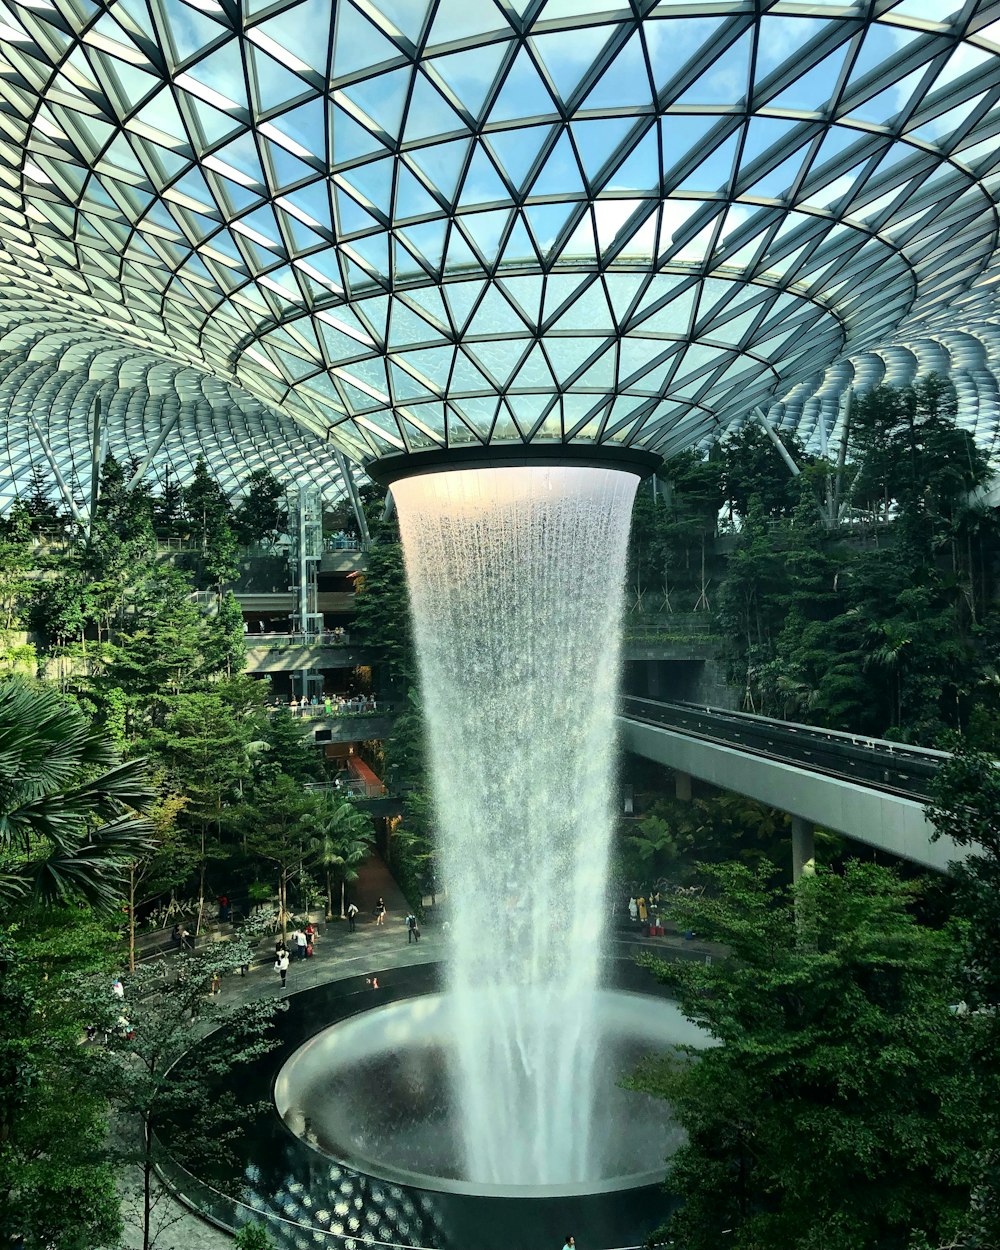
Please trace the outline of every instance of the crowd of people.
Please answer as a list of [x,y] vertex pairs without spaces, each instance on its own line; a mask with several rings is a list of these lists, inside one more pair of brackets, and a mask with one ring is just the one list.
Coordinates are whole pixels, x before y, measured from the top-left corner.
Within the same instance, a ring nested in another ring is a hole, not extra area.
[[289,711],[293,717],[332,717],[343,714],[365,714],[378,712],[378,705],[374,696],[361,694],[344,696],[337,694],[319,694],[315,693],[310,696],[304,695],[300,697],[293,694],[287,702],[280,698],[272,699],[268,705],[270,711]]

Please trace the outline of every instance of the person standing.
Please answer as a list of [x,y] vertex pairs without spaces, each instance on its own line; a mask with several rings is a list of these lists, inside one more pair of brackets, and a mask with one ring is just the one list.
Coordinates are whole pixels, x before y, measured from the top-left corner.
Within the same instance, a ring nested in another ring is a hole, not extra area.
[[306,959],[306,951],[309,941],[305,933],[301,930],[296,930],[294,937],[297,950],[297,956],[300,961]]
[[575,1239],[573,1235],[567,1233],[565,1240],[563,1250],[575,1250]]
[[356,917],[359,910],[355,903],[351,902],[347,909],[347,916],[349,924],[349,931],[352,933],[356,931]]
[[638,919],[638,905],[635,897],[629,897],[628,910],[630,919],[634,924]]
[[274,967],[280,978],[281,989],[286,987],[286,977],[290,962],[287,950],[281,948],[275,961]]
[[221,973],[217,970],[212,972],[211,981],[211,993],[213,997],[221,993]]
[[414,941],[418,941],[417,932],[417,924],[416,917],[411,913],[406,916],[406,924],[408,935],[408,945]]
[[116,1000],[121,1001],[124,999],[124,988],[120,977],[116,976],[112,984],[111,991],[113,996]]
[[376,926],[384,926],[385,917],[387,913],[385,904],[382,897],[379,897],[375,910],[376,918]]

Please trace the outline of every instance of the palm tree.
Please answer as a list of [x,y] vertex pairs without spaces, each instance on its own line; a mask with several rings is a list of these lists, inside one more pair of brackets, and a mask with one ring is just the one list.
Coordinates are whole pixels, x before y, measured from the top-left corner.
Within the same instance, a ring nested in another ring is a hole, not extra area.
[[0,895],[14,897],[32,894],[37,901],[49,903],[75,897],[107,909],[117,903],[126,866],[149,849],[150,823],[142,817],[153,798],[142,759],[123,763],[107,739],[55,691],[16,677],[0,682]]
[[325,917],[329,921],[333,916],[333,882],[336,877],[340,882],[340,918],[345,919],[345,884],[358,878],[357,866],[369,856],[374,841],[370,817],[358,810],[348,799],[332,798],[324,804],[315,827],[311,859],[325,871],[327,904]]

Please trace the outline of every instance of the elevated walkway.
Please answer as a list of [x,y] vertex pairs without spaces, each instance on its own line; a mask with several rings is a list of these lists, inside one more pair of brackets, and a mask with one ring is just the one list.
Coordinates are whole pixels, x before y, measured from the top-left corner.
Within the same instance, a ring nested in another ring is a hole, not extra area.
[[931,780],[946,757],[946,753],[714,708],[625,697],[618,721],[623,748],[686,775],[756,800],[808,822],[943,873],[950,862],[965,857],[966,852],[949,839],[932,840],[933,829],[924,812]]

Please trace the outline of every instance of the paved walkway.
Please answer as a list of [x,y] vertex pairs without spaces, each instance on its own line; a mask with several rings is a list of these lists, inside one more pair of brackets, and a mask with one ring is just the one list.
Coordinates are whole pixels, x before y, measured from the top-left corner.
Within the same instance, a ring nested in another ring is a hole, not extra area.
[[[359,878],[350,889],[359,910],[354,934],[345,919],[319,923],[313,958],[305,960],[292,959],[284,991],[273,968],[274,935],[269,935],[259,942],[260,959],[244,979],[235,973],[225,978],[220,997],[236,1004],[270,994],[280,998],[346,977],[396,967],[440,961],[446,957],[447,938],[433,914],[422,923],[420,943],[408,943],[405,919],[410,907],[382,859],[375,856],[360,869]],[[161,1196],[158,1204],[167,1227],[157,1242],[157,1250],[232,1250],[233,1238],[194,1214],[166,1193]],[[686,941],[678,933],[646,940],[637,932],[612,932],[609,952],[623,959],[642,951],[697,959],[721,955],[721,948],[698,941]],[[126,1201],[123,1210],[127,1223],[124,1245],[130,1250],[142,1246],[138,1228],[128,1220],[130,1202]],[[372,911],[379,896],[385,900],[387,915],[384,925],[376,925]]]

